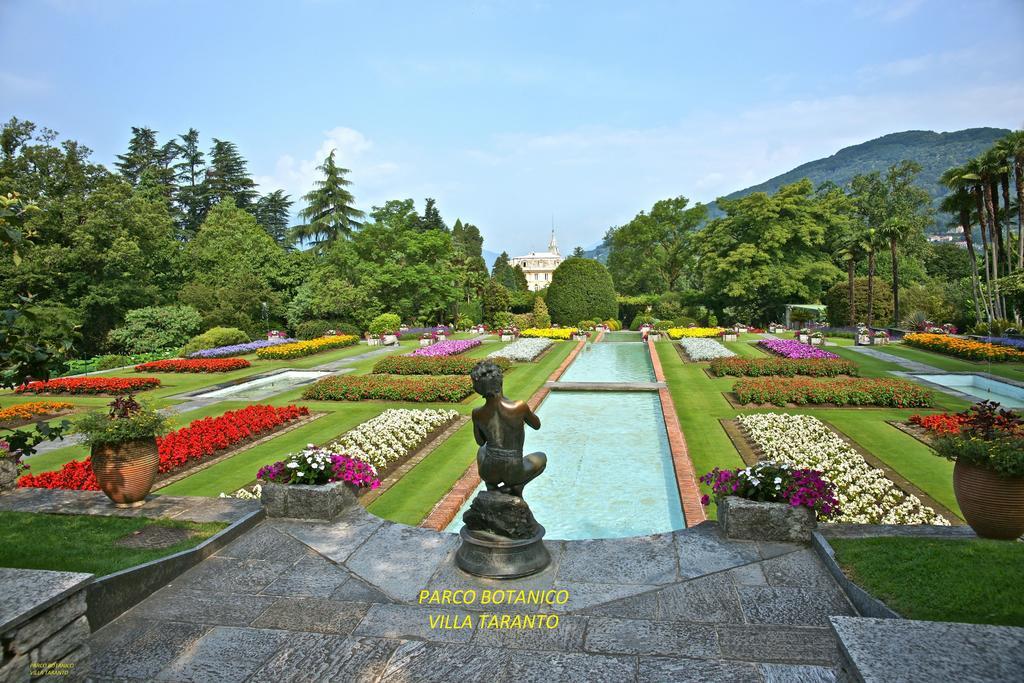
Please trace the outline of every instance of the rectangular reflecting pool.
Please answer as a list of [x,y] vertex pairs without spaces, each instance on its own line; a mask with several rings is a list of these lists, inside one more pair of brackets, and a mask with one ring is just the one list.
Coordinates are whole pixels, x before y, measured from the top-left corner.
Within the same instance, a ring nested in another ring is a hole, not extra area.
[[[632,393],[575,391],[562,391],[549,394],[537,411],[543,426],[538,432],[527,428],[525,452],[544,451],[549,460],[545,472],[526,487],[524,496],[538,521],[545,526],[548,539],[580,539],[624,537],[664,532],[685,527],[660,401],[657,392]],[[446,530],[456,532],[461,528],[463,513],[470,507],[473,492]],[[647,356],[646,350],[639,345],[632,345],[634,354]]]
[[601,343],[588,343],[558,381],[569,382],[655,382],[655,376],[646,346],[640,342]]
[[1005,407],[1012,408],[1019,408],[1024,407],[1024,388],[978,375],[968,374],[914,374],[913,377],[958,391],[980,400],[989,400],[998,402]]
[[312,382],[332,373],[317,371],[295,371],[289,370],[197,395],[195,398],[218,398],[248,400],[256,400],[266,398]]

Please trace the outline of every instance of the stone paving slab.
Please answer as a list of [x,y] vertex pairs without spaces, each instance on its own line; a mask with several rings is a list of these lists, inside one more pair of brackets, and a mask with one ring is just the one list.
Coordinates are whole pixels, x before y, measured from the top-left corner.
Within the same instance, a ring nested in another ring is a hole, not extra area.
[[143,506],[135,508],[117,508],[101,491],[85,491],[53,489],[19,488],[0,496],[0,510],[39,513],[175,519],[196,522],[223,522],[232,523],[259,509],[259,502],[229,498],[213,498],[193,496],[171,496],[151,495]]
[[27,620],[32,616],[41,612],[64,599],[92,580],[92,574],[41,570],[0,568],[0,585],[3,589],[0,593],[0,633],[17,624]]

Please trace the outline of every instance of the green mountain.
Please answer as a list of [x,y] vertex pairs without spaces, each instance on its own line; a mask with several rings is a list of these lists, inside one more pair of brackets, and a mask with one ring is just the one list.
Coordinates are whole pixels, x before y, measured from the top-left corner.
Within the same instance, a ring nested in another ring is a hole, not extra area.
[[[950,167],[961,164],[988,149],[995,141],[1012,131],[1006,129],[983,127],[944,133],[929,131],[908,131],[889,134],[873,140],[841,149],[831,156],[806,163],[757,185],[733,192],[724,197],[734,199],[756,192],[772,193],[783,185],[809,178],[816,186],[829,180],[841,186],[846,185],[855,175],[877,171],[884,173],[891,165],[906,159],[915,160],[923,167],[917,183],[931,194],[936,211],[947,190],[938,182],[940,176]],[[585,253],[589,257],[606,262],[608,247],[603,243]],[[713,201],[709,206],[711,219],[724,214]],[[946,220],[941,214],[937,214],[937,225],[932,228],[937,230]]]
[[[929,131],[908,131],[890,134],[864,143],[844,148],[829,157],[809,162],[757,185],[728,194],[725,198],[734,199],[756,192],[772,193],[782,186],[808,177],[816,186],[829,180],[841,186],[848,184],[855,175],[877,171],[884,173],[890,166],[903,160],[915,160],[923,167],[917,183],[931,194],[936,211],[947,191],[939,182],[940,176],[948,169],[984,152],[997,140],[1010,132],[1006,129],[985,127],[945,133]],[[711,218],[723,215],[716,203],[711,203]]]

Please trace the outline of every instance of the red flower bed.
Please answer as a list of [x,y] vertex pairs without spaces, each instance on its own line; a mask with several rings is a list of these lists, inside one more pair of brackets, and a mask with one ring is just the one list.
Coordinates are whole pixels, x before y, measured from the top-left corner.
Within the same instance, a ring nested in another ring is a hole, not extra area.
[[958,434],[966,420],[962,415],[956,414],[943,413],[924,416],[920,415],[912,415],[908,421],[925,429],[930,432],[942,435],[949,435]]
[[251,363],[247,360],[242,358],[221,358],[219,359],[169,359],[144,363],[135,366],[135,372],[163,372],[186,373],[206,373],[227,372],[250,367]]
[[121,394],[150,389],[160,386],[161,382],[158,378],[148,377],[133,377],[129,378],[113,377],[81,377],[77,378],[62,378],[45,381],[35,381],[20,386],[15,389],[15,393],[25,393],[42,394],[46,393],[61,394]]
[[[307,408],[293,405],[282,407],[263,405],[252,405],[236,411],[229,411],[218,417],[209,417],[193,421],[189,425],[157,439],[160,460],[159,473],[167,473],[184,468],[189,461],[200,460],[235,445],[244,440],[272,431],[279,426],[310,414]],[[67,463],[58,471],[23,476],[18,481],[18,486],[55,489],[100,490],[91,469],[91,458],[80,461],[74,460]]]

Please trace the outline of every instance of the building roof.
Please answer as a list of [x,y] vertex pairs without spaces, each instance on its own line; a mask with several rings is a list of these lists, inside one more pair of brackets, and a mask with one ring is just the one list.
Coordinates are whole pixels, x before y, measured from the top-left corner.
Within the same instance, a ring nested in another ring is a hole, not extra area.
[[560,254],[549,252],[530,252],[528,255],[512,257],[512,260],[531,258],[562,258]]

